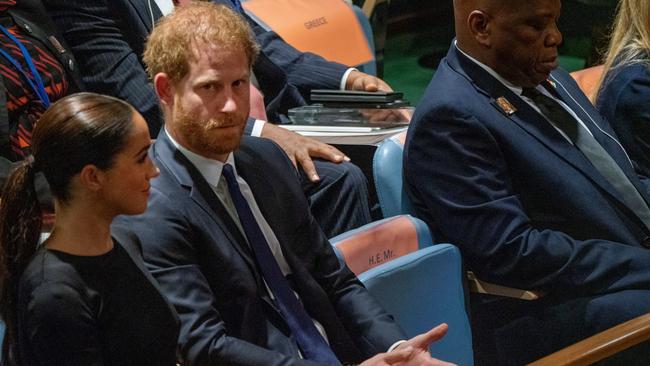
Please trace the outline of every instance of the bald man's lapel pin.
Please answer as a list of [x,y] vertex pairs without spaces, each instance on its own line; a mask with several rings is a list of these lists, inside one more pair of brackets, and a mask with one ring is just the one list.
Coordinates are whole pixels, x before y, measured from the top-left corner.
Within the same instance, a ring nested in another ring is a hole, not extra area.
[[496,102],[497,106],[508,116],[509,116],[513,114],[518,110],[504,97],[497,97]]
[[555,90],[556,88],[556,84],[553,80],[549,79],[547,79],[547,81]]

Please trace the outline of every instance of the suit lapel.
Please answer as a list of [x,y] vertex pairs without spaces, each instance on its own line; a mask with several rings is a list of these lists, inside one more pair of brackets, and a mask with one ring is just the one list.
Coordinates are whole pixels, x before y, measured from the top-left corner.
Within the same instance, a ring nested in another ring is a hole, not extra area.
[[[588,127],[597,141],[606,149],[611,142],[611,140],[603,133],[600,132],[601,128],[595,125],[595,121],[601,119],[600,117],[589,114],[577,101],[574,96],[570,95],[568,91],[560,81],[551,74],[550,79],[552,88],[558,98],[562,100]],[[625,165],[631,165],[629,161],[619,161],[611,151],[607,151],[617,162],[622,167]]]
[[[174,175],[181,185],[190,190],[189,195],[192,200],[209,216],[220,229],[223,234],[227,237],[229,242],[244,260],[255,277],[258,284],[262,284],[260,278],[246,240],[233,220],[203,177],[199,172],[183,154],[174,147],[163,129],[161,131],[155,144],[155,153],[158,163],[162,165]],[[223,243],[215,243],[219,246]]]
[[190,198],[208,214],[216,224],[220,226],[222,230],[236,249],[237,249],[250,265],[253,263],[250,251],[246,240],[230,215],[205,180],[201,182],[197,181],[190,191]]
[[[561,159],[581,172],[591,181],[618,201],[623,207],[627,207],[620,197],[620,195],[613,187],[597,170],[582,153],[569,142],[539,113],[521,98],[484,70],[478,65],[457,51],[453,46],[448,56],[451,66],[461,73],[466,75],[469,81],[473,83],[479,92],[485,95],[490,99],[490,103],[508,119],[532,136]],[[505,97],[516,109],[515,113],[507,115],[496,101],[500,97]],[[571,100],[565,92],[559,96],[564,100]],[[572,108],[576,108],[575,103],[566,103]],[[591,131],[596,135],[600,135],[600,131]]]
[[[241,150],[235,151],[235,160],[237,167],[237,173],[243,177],[250,187],[256,202],[262,214],[277,235],[277,227],[274,213],[278,212],[276,207],[266,207],[270,205],[273,206],[272,202],[280,202],[273,187],[268,184],[264,174],[264,170],[259,168],[259,166],[253,157]],[[244,140],[250,140],[246,138]]]
[[[556,85],[555,90],[557,94],[579,117],[589,128],[598,142],[605,149],[621,168],[631,182],[639,192],[646,202],[650,202],[646,193],[646,188],[643,187],[632,164],[622,146],[613,138],[614,132],[607,126],[596,125],[600,121],[604,119],[599,115],[593,115],[595,108],[591,112],[578,104],[577,100],[569,94],[567,87],[564,86],[562,82],[552,75],[551,78]],[[611,134],[608,137],[604,132],[604,128],[606,133]]]
[[[273,231],[280,244],[280,248],[284,256],[288,259],[288,254],[284,244],[293,238],[286,238],[288,230],[283,230],[285,221],[285,217],[279,217],[277,213],[281,212],[275,205],[276,202],[282,202],[281,198],[277,196],[275,189],[272,185],[268,184],[264,169],[261,169],[253,157],[240,149],[235,152],[235,162],[237,166],[237,173],[242,176],[249,186],[260,211],[267,222]],[[242,144],[247,143],[255,138],[250,138],[244,137]],[[290,263],[290,266],[294,272],[294,266]]]

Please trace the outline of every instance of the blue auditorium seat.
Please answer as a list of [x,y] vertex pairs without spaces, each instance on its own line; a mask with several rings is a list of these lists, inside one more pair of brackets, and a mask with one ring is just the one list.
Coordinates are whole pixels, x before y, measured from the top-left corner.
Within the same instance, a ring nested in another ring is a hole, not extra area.
[[462,366],[473,365],[472,336],[465,305],[465,295],[463,287],[464,274],[462,270],[460,253],[457,247],[450,244],[438,244],[419,250],[378,266],[360,274],[359,278],[386,310],[393,315],[409,337],[420,334],[443,322],[449,324],[449,331],[443,339],[431,345],[430,350],[434,357]]
[[384,307],[392,314],[410,337],[420,334],[443,322],[449,325],[449,331],[443,340],[432,345],[431,350],[435,357],[461,365],[473,365],[472,337],[466,309],[464,279],[459,249],[450,244],[441,244],[433,245],[429,229],[423,221],[408,215],[401,215],[372,223],[330,239],[338,256],[361,280]]
[[388,217],[407,213],[412,214],[413,210],[410,202],[403,188],[402,170],[403,162],[403,149],[406,132],[404,132],[393,136],[383,141],[378,147],[373,158],[373,176],[378,197],[379,204],[384,217]]

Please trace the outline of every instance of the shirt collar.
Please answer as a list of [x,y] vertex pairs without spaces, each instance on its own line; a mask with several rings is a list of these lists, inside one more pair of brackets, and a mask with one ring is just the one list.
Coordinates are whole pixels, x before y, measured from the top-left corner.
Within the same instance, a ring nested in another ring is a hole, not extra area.
[[[220,161],[204,157],[189,150],[177,142],[169,133],[165,127],[165,132],[173,145],[194,165],[204,178],[212,187],[216,187],[220,179],[224,163]],[[237,173],[233,154],[231,151],[226,159],[226,163],[232,165],[236,177]]]
[[454,45],[459,52],[483,69],[512,91],[517,95],[521,95],[522,91],[522,87],[515,85],[499,75],[499,74],[490,67],[482,63],[465,52],[459,47],[456,40],[454,40]]

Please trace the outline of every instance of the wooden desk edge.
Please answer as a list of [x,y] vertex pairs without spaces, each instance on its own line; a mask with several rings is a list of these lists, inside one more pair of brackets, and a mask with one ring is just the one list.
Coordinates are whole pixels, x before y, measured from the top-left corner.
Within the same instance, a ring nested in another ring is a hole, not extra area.
[[573,366],[582,365],[589,365],[649,339],[650,339],[650,313],[649,313],[623,323],[590,337],[534,362],[528,366],[558,366],[569,365]]

